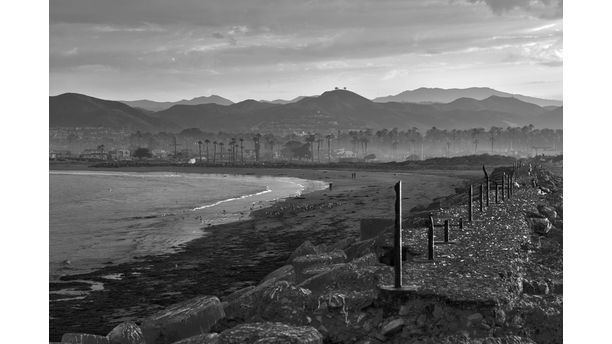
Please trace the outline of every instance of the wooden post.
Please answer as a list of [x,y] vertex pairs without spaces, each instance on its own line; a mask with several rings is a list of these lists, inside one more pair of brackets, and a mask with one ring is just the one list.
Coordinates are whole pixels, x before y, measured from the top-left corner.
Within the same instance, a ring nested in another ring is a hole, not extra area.
[[501,197],[502,201],[505,201],[505,192],[504,194],[505,182],[506,177],[505,173],[502,174],[501,191]]
[[394,246],[395,250],[394,255],[395,282],[394,284],[395,288],[402,288],[402,245],[401,210],[402,210],[401,205],[402,200],[401,189],[402,181],[398,181],[395,185],[396,200],[395,201],[395,233]]
[[479,189],[479,200],[480,212],[483,212],[483,186],[484,185],[480,184]]
[[484,165],[483,166],[483,171],[485,175],[486,191],[486,206],[489,207],[489,201],[490,189],[490,185],[489,176]]
[[449,242],[449,220],[445,220],[444,223],[444,242],[447,243]]
[[472,208],[473,192],[473,188],[471,184],[469,188],[468,201],[468,221],[471,222],[472,222],[473,218],[472,213]]
[[463,220],[461,217],[459,220],[459,229],[463,229]]
[[428,230],[428,260],[434,260],[434,220],[432,215],[429,215],[430,224]]
[[499,203],[498,194],[498,186],[497,182],[494,183],[495,187],[495,203],[497,204]]

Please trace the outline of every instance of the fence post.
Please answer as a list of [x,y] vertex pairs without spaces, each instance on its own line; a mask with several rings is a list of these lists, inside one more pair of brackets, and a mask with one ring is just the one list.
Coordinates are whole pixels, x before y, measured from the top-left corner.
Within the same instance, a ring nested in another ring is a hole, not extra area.
[[445,220],[444,223],[444,242],[447,243],[449,242],[449,220]]
[[434,220],[432,215],[430,213],[429,217],[430,223],[428,231],[428,260],[434,260]]
[[480,212],[483,212],[483,186],[484,185],[480,184],[479,189],[479,200]]
[[486,191],[486,206],[489,207],[490,187],[489,175],[488,174],[484,165],[482,167],[485,175]]
[[471,184],[469,188],[468,201],[468,221],[471,222],[472,222],[473,218],[472,213],[472,208],[473,192],[473,188]]
[[394,283],[395,288],[402,288],[402,234],[401,222],[402,224],[401,215],[401,204],[402,200],[401,189],[402,182],[398,181],[395,185],[396,200],[395,201],[395,223],[394,254],[395,284]]
[[502,174],[501,191],[501,197],[502,201],[505,201],[505,192],[504,194],[505,182],[506,176],[505,172],[503,173]]
[[463,229],[463,220],[461,217],[459,220],[459,229]]
[[497,182],[498,181],[494,182],[495,188],[495,203],[497,204],[499,203],[498,194],[498,186]]

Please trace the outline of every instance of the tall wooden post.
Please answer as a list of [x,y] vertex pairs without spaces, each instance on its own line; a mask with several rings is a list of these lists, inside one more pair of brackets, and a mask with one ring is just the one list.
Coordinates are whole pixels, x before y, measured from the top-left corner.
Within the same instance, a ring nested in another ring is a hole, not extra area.
[[395,251],[394,258],[395,278],[395,282],[394,284],[395,288],[402,288],[402,243],[401,212],[402,208],[401,206],[402,198],[401,181],[398,181],[395,185],[396,200],[395,201],[395,234],[394,245]]
[[502,201],[505,201],[505,192],[504,194],[505,184],[506,174],[504,173],[502,174],[501,191],[501,197]]
[[486,197],[486,206],[489,207],[490,187],[489,175],[488,174],[484,165],[482,167],[485,175]]
[[497,204],[499,203],[498,194],[498,186],[497,182],[494,183],[495,187],[495,203]]
[[395,288],[402,288],[402,182],[401,180],[395,184],[395,258],[394,262],[395,268]]
[[471,184],[469,188],[468,201],[468,221],[471,222],[472,222],[473,218],[472,214],[472,210],[473,192],[473,188]]
[[449,242],[449,220],[445,220],[444,223],[444,242],[447,243]]
[[479,200],[480,212],[483,212],[483,186],[484,185],[480,184],[479,189]]
[[430,224],[428,230],[428,260],[434,260],[434,220],[432,215],[429,215]]

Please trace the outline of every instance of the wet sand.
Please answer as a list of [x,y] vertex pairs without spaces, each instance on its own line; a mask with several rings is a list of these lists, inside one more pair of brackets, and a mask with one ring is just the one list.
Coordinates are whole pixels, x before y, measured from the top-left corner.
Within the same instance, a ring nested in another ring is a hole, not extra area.
[[[136,168],[107,169],[114,171],[171,171],[201,173],[218,173],[296,177],[333,183],[333,189],[318,191],[278,202],[271,207],[255,211],[251,219],[207,228],[211,235],[189,242],[177,253],[144,257],[135,262],[108,266],[89,274],[62,277],[63,283],[50,283],[50,291],[65,288],[68,282],[76,289],[88,289],[90,285],[79,280],[103,283],[104,290],[89,293],[83,300],[50,301],[50,340],[58,340],[64,332],[85,332],[105,335],[114,326],[124,320],[138,320],[168,305],[199,295],[216,295],[221,297],[241,288],[256,284],[268,273],[285,264],[290,253],[306,239],[316,244],[332,243],[350,236],[359,238],[359,220],[365,218],[392,218],[394,197],[393,186],[400,179],[403,183],[403,206],[405,218],[411,208],[431,203],[435,198],[454,193],[456,187],[462,187],[467,180],[480,177],[482,171],[432,171],[424,170],[416,172],[396,171],[381,172],[340,170],[241,168],[215,167],[148,167]],[[50,169],[88,169],[82,165],[54,165]],[[357,173],[357,179],[350,178],[352,171]]]

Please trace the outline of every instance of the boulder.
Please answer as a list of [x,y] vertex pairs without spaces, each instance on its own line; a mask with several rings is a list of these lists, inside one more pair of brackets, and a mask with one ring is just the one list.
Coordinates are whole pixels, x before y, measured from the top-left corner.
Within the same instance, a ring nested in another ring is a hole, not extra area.
[[250,323],[242,324],[222,332],[219,336],[218,344],[249,344],[253,343],[262,344],[279,344],[283,343],[292,344],[323,344],[323,338],[322,334],[311,326],[290,326],[282,323],[274,322],[260,322],[258,323]]
[[356,240],[355,238],[351,236],[352,237],[347,237],[340,240],[331,245],[331,249],[334,250],[338,249],[340,250],[344,250],[354,243]]
[[215,333],[206,333],[202,334],[183,339],[177,342],[172,343],[174,344],[217,344],[219,340],[219,334]]
[[293,265],[289,264],[281,267],[265,276],[260,283],[264,282],[271,279],[279,280],[283,280],[291,282],[295,282],[295,271]]
[[293,260],[292,263],[296,273],[296,278],[299,282],[304,279],[303,271],[307,268],[312,268],[332,265],[346,262],[347,258],[346,254],[341,250],[334,250],[334,251],[325,253],[313,254],[298,257]]
[[304,242],[297,248],[294,251],[290,256],[288,260],[289,263],[293,261],[297,257],[319,253],[316,247],[308,240]]
[[545,205],[538,205],[537,208],[539,213],[543,215],[551,221],[552,221],[558,217],[556,210],[553,207]]
[[382,335],[385,336],[389,336],[394,334],[400,331],[404,325],[405,324],[405,320],[401,318],[390,321],[386,325],[385,324],[381,330]]
[[145,344],[144,337],[142,331],[139,326],[132,322],[125,322],[118,325],[109,332],[107,336],[110,344]]
[[61,339],[61,343],[66,344],[109,344],[108,338],[104,336],[95,335],[91,334],[75,333],[65,333]]
[[379,247],[378,238],[372,238],[374,239],[369,239],[356,242],[351,245],[345,250],[348,260],[352,260],[369,254],[373,254],[379,257]]
[[223,302],[230,302],[236,299],[237,299],[243,295],[256,288],[256,286],[249,286],[238,290],[228,295],[221,298]]
[[214,296],[201,296],[171,306],[143,320],[141,328],[147,344],[169,344],[179,340],[203,333],[208,332],[213,325],[220,319],[225,317],[224,309],[219,299]]
[[529,213],[526,218],[529,226],[536,234],[544,235],[549,232],[552,227],[552,225],[548,219],[542,215],[533,213]]

